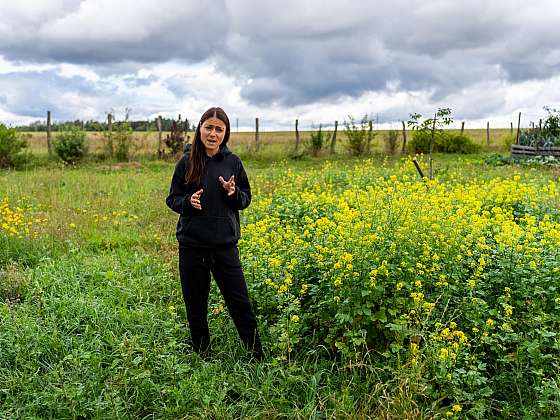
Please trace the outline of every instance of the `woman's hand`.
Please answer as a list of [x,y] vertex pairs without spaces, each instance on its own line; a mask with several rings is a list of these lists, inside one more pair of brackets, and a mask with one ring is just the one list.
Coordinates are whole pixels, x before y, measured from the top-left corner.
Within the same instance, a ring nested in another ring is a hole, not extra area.
[[203,192],[203,189],[200,189],[191,195],[190,202],[191,206],[196,209],[201,210],[202,210],[201,204],[200,201],[200,197]]
[[228,196],[230,196],[235,193],[235,185],[234,176],[233,174],[227,182],[226,182],[222,176],[219,177],[219,181],[220,181],[223,187],[227,192]]

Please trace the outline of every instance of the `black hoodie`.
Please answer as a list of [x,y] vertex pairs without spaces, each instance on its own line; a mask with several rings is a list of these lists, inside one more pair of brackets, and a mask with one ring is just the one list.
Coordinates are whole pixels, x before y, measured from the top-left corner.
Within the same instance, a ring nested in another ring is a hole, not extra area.
[[[249,206],[251,199],[250,187],[247,175],[239,158],[223,145],[218,153],[207,160],[206,171],[202,178],[200,186],[186,185],[186,173],[189,162],[190,147],[186,147],[184,156],[177,162],[173,176],[170,191],[166,201],[167,206],[180,215],[177,225],[176,236],[180,246],[215,247],[225,247],[235,245],[240,237],[240,230],[239,211]],[[236,186],[235,193],[229,197],[218,178],[221,176],[228,181],[233,174]],[[190,200],[191,195],[202,188],[203,192],[200,198],[202,210],[198,210],[192,207]]]

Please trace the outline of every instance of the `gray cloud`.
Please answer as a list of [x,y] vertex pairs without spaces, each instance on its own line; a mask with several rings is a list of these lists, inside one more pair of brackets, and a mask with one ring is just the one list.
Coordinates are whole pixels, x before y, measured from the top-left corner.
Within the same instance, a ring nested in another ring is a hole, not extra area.
[[[326,2],[317,0],[273,2],[250,0],[223,0],[209,4],[194,0],[143,0],[114,2],[110,0],[53,0],[35,5],[19,4],[0,0],[0,55],[20,62],[71,63],[86,65],[101,77],[100,82],[60,79],[53,75],[30,76],[0,75],[0,86],[8,80],[22,90],[18,95],[5,96],[1,102],[13,112],[35,114],[47,101],[46,94],[40,94],[36,105],[27,105],[13,98],[34,93],[39,79],[51,78],[52,89],[74,90],[84,95],[100,95],[114,88],[103,85],[103,80],[118,74],[130,91],[159,83],[155,76],[139,76],[138,71],[158,62],[215,63],[217,71],[236,79],[243,100],[256,107],[271,105],[288,107],[363,95],[368,92],[427,91],[433,104],[452,100],[468,109],[465,114],[473,117],[498,110],[505,105],[503,100],[476,94],[476,107],[460,99],[462,90],[477,86],[499,86],[501,82],[519,83],[529,80],[547,80],[558,75],[560,70],[560,32],[556,30],[560,12],[554,0],[545,0],[532,5],[520,0],[504,2],[433,0],[419,3],[411,0],[394,0],[390,3],[370,2]],[[183,74],[162,78],[160,87],[180,99],[193,94],[195,82]],[[397,115],[401,110],[388,110],[387,115]]]

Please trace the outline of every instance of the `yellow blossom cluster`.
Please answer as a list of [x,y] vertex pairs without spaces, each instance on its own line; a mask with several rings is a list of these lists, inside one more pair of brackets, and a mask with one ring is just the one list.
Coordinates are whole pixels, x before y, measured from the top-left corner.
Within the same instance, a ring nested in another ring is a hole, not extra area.
[[[10,237],[16,237],[20,238],[30,233],[30,229],[34,222],[31,216],[32,209],[21,203],[14,207],[11,206],[9,201],[7,198],[3,198],[0,202],[0,233],[3,233]],[[38,218],[35,222],[42,222]]]

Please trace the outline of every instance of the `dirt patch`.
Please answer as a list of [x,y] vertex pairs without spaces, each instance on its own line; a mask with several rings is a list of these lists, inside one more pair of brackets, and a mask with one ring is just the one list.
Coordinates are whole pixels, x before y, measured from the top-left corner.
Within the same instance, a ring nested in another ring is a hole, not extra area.
[[0,269],[0,301],[3,301],[11,307],[21,302],[23,293],[28,284],[28,280],[23,270],[19,265],[13,263],[1,268]]

